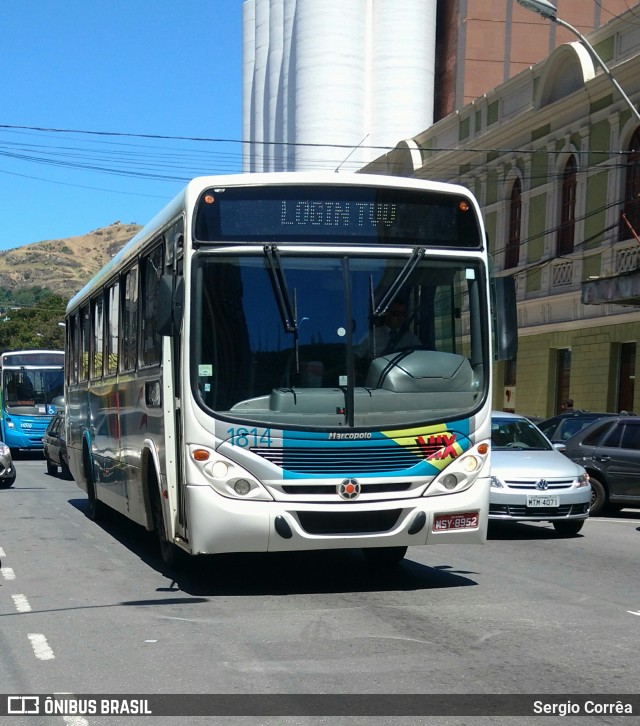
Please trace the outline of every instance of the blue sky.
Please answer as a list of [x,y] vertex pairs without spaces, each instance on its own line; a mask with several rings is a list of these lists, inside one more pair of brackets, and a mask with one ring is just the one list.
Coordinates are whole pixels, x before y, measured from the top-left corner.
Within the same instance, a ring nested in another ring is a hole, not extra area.
[[[3,0],[0,4],[0,89],[0,191],[3,213],[0,228],[0,251],[34,242],[80,235],[118,220],[144,224],[195,175],[241,171],[242,101],[242,0],[156,0],[152,4],[138,0],[32,0]],[[231,140],[199,142],[169,138],[143,139],[141,135]],[[73,134],[33,129],[73,130]],[[116,132],[119,136],[77,132]]]

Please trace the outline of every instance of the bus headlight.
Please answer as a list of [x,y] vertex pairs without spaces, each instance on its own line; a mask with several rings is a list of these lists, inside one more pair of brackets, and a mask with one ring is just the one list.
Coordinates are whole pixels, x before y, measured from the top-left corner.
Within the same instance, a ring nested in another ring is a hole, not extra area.
[[423,496],[435,496],[448,494],[465,490],[475,482],[483,468],[490,448],[483,442],[456,458],[437,475],[427,487]]
[[215,450],[200,446],[191,446],[189,450],[191,463],[200,476],[192,475],[188,481],[195,482],[198,478],[209,486],[220,495],[228,498],[265,501],[272,501],[272,498],[261,483],[240,466],[218,454]]

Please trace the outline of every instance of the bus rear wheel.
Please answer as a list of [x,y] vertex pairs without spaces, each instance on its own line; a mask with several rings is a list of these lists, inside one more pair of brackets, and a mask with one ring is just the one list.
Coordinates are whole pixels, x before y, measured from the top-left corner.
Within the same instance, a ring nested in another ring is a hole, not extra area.
[[83,464],[88,501],[87,517],[91,520],[97,522],[104,518],[105,512],[105,506],[101,501],[97,499],[93,470],[88,453],[85,449],[83,457]]

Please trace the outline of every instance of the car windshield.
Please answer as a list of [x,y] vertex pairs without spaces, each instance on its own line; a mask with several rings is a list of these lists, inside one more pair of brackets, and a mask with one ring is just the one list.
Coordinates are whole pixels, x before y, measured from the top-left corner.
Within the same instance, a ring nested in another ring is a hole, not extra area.
[[493,450],[549,450],[553,448],[536,426],[526,419],[498,418],[493,418],[491,436]]

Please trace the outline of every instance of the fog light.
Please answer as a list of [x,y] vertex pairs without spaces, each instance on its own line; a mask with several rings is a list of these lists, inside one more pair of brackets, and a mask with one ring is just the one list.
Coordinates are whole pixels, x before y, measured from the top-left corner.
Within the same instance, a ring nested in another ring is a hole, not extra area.
[[249,481],[243,479],[239,479],[241,480],[236,481],[233,488],[236,494],[240,496],[246,496],[251,490],[251,485]]
[[445,489],[452,490],[457,486],[458,482],[457,477],[453,474],[446,474],[441,481],[441,483]]

